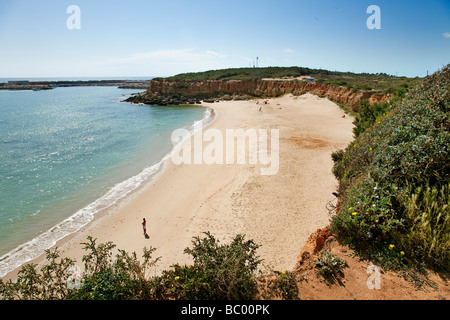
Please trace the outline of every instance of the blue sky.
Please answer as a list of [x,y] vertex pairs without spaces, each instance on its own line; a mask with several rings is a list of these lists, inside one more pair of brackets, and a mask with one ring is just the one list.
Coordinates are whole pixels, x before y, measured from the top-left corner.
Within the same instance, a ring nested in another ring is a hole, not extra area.
[[[409,1],[399,0],[258,0],[166,0],[162,1],[114,0],[42,0],[0,0],[0,77],[144,77],[163,76],[214,69],[251,66],[259,56],[259,66],[300,66],[333,70],[372,73],[383,72],[394,75],[414,77],[434,72],[450,62],[450,0]],[[377,5],[381,12],[381,29],[369,30],[365,24],[370,15],[366,11],[370,5]],[[69,5],[77,5],[80,9],[81,29],[67,29],[66,21],[71,15],[66,12]]]

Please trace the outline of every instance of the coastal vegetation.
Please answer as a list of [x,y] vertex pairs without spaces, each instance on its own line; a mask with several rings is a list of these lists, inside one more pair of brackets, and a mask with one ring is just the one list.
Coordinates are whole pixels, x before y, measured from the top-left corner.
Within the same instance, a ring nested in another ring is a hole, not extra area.
[[334,254],[327,252],[323,252],[317,260],[313,261],[316,264],[319,274],[324,277],[326,281],[332,284],[340,280],[343,276],[343,268],[347,267],[347,264],[345,260],[338,257]]
[[380,265],[397,270],[406,269],[422,270],[429,268],[446,272],[450,272],[450,165],[449,161],[450,131],[449,107],[450,66],[446,66],[440,71],[427,78],[419,85],[402,98],[387,104],[370,106],[366,103],[362,103],[360,111],[356,118],[354,131],[356,139],[344,150],[340,150],[333,153],[334,166],[333,171],[339,182],[340,203],[331,221],[331,230],[339,240],[357,250],[363,257],[371,259]]
[[408,90],[421,82],[422,78],[409,78],[401,76],[395,76],[382,73],[375,74],[332,71],[321,69],[315,69],[304,67],[267,67],[263,68],[235,68],[205,71],[205,72],[179,74],[165,79],[169,81],[182,81],[191,80],[195,81],[216,80],[226,81],[229,80],[259,80],[268,78],[273,79],[283,79],[297,81],[301,81],[297,78],[304,77],[313,77],[316,82],[320,83],[346,87],[356,91],[361,90],[375,90],[387,94],[404,95]]
[[150,276],[150,272],[160,258],[153,258],[154,248],[143,248],[142,262],[134,251],[130,254],[121,250],[113,257],[116,246],[111,242],[97,244],[95,239],[89,237],[84,245],[85,254],[82,259],[85,272],[75,272],[74,260],[69,258],[60,258],[60,253],[57,248],[53,251],[46,250],[47,264],[38,270],[37,264],[27,264],[22,267],[15,282],[0,280],[0,299],[49,300],[216,300],[226,300],[283,299],[298,299],[298,289],[292,273],[287,271],[276,271],[266,276],[257,270],[261,261],[255,252],[259,246],[252,240],[246,240],[244,236],[238,235],[228,244],[222,244],[207,231],[203,238],[195,237],[190,248],[186,248],[185,253],[193,257],[193,265],[174,265],[159,276]]

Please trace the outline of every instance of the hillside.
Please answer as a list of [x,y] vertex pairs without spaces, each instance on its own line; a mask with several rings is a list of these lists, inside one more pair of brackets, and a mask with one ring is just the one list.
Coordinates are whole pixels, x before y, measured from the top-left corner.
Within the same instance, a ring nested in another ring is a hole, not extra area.
[[386,103],[396,99],[403,98],[410,89],[419,83],[423,79],[390,76],[386,74],[376,74],[341,72],[299,67],[269,67],[265,68],[243,68],[216,70],[212,70],[204,72],[181,74],[166,78],[154,78],[150,83],[150,88],[145,92],[141,93],[126,100],[128,102],[156,105],[173,105],[198,103],[202,100],[213,102],[219,100],[238,100],[254,98],[267,98],[276,97],[291,93],[295,95],[300,95],[308,92],[316,95],[325,97],[339,104],[350,112],[358,112],[363,101],[368,100],[369,104],[380,103]]
[[299,77],[310,76],[314,78],[317,83],[324,84],[328,84],[338,86],[343,86],[356,91],[361,90],[375,90],[384,93],[395,93],[398,89],[401,93],[421,82],[421,78],[416,78],[398,77],[382,73],[374,74],[331,71],[322,69],[314,69],[303,67],[268,67],[264,68],[234,68],[218,70],[212,70],[204,72],[179,74],[165,79],[169,81],[197,81],[218,80],[222,81],[233,80],[260,80],[269,78],[276,79],[289,79],[297,82]]
[[340,203],[331,224],[331,230],[341,242],[347,244],[365,256],[384,266],[396,269],[403,268],[423,269],[430,268],[446,272],[450,272],[450,162],[450,98],[449,94],[450,82],[450,65],[440,71],[425,79],[422,84],[413,89],[405,98],[381,111],[367,105],[364,112],[359,113],[359,124],[365,123],[363,127],[356,131],[357,138],[346,149],[335,152],[332,157],[335,162],[333,171],[339,182]]

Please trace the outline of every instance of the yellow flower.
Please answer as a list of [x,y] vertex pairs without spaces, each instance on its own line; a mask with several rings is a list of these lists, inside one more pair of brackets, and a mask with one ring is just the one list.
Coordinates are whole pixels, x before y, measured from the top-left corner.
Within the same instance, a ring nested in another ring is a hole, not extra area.
[[353,212],[352,215],[355,216],[357,215],[357,212]]
[[400,254],[403,255],[406,253],[403,251],[401,251]]
[[282,271],[282,274],[285,274],[285,271]]
[[181,277],[177,276],[176,275],[175,280],[179,280],[179,278]]
[[372,147],[370,147],[369,150],[372,151]]
[[391,249],[395,247],[395,245],[394,244],[390,244],[389,246]]
[[349,209],[349,211],[352,210],[352,207],[349,207],[348,211]]

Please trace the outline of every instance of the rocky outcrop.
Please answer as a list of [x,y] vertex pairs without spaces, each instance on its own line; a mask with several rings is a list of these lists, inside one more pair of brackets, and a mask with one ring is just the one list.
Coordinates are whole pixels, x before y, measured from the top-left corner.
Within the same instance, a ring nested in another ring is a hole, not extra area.
[[332,235],[330,231],[329,226],[321,229],[318,229],[310,235],[308,239],[302,249],[297,259],[296,269],[299,269],[304,263],[309,263],[312,256],[320,251],[324,247],[325,243]]
[[[178,105],[183,104],[181,105],[194,104],[200,104],[202,100],[195,98],[189,98],[185,96],[176,93],[172,94],[164,94],[162,95],[157,92],[154,93],[149,90],[129,97],[124,101],[128,102],[142,104],[163,106],[170,105]],[[205,100],[205,102],[214,102],[214,100],[208,101]]]
[[194,103],[206,99],[218,99],[225,96],[229,100],[229,96],[240,97],[255,97],[268,98],[281,96],[285,94],[301,95],[305,93],[310,93],[328,98],[336,102],[351,107],[354,111],[358,111],[360,101],[367,99],[370,103],[379,102],[386,102],[389,96],[373,91],[354,91],[348,88],[311,82],[294,81],[257,80],[241,81],[237,80],[221,81],[212,80],[204,81],[171,81],[164,79],[153,79],[150,84],[150,89],[126,100],[129,102],[149,104],[179,104],[189,101]]

